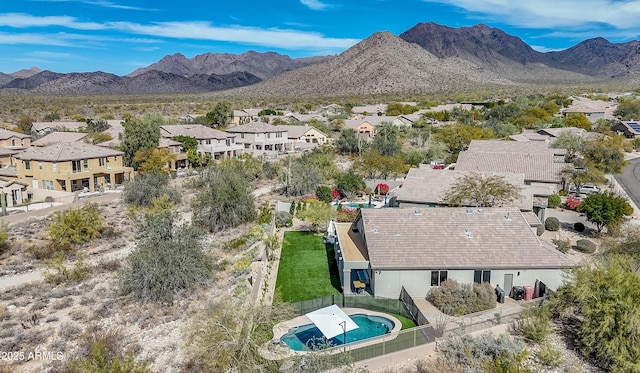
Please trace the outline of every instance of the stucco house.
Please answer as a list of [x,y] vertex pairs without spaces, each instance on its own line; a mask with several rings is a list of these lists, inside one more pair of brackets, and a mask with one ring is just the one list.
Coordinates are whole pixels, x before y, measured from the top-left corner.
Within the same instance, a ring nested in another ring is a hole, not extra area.
[[323,106],[318,109],[318,113],[323,116],[327,116],[342,115],[346,114],[346,112],[345,108],[340,105],[333,103],[335,104],[331,104],[324,106]]
[[353,129],[357,133],[358,133],[360,137],[366,140],[372,140],[375,135],[375,130],[374,125],[365,120],[345,120],[343,124],[343,129]]
[[267,155],[268,156],[276,156],[291,149],[292,143],[288,137],[288,126],[277,126],[260,122],[251,122],[246,124],[229,128],[225,131],[236,135],[236,142],[244,148],[244,152],[257,156]]
[[611,131],[615,133],[623,135],[627,138],[635,138],[640,136],[640,122],[634,121],[620,121],[611,127]]
[[75,132],[51,132],[46,135],[32,142],[32,146],[45,146],[58,143],[65,142],[74,142],[81,141],[87,137],[89,133]]
[[335,254],[344,294],[356,293],[354,280],[367,283],[366,291],[377,297],[397,299],[403,286],[413,297],[425,297],[432,287],[437,287],[447,279],[454,279],[461,283],[488,282],[494,287],[498,285],[509,294],[512,286],[534,286],[539,297],[548,290],[556,290],[563,282],[563,269],[576,265],[574,261],[551,245],[539,239],[522,213],[516,207],[484,208],[431,208],[361,209],[353,223],[329,223],[328,240],[335,242]]
[[6,147],[14,149],[23,149],[29,147],[31,143],[31,136],[25,134],[4,129],[0,127],[0,147]]
[[[195,138],[198,142],[197,150],[199,152],[211,155],[212,159],[216,159],[233,158],[243,153],[243,146],[237,142],[237,135],[221,131],[198,124],[190,124],[188,125],[169,125],[161,126],[161,137],[171,139],[177,136],[186,136]],[[179,163],[182,165],[186,159],[186,152],[178,157]]]
[[240,125],[249,123],[255,121],[259,121],[259,114],[262,109],[256,109],[253,108],[249,109],[233,110],[233,116],[230,122],[235,125]]
[[304,126],[289,125],[285,126],[278,126],[287,131],[288,135],[287,136],[292,146],[293,150],[302,150],[315,148],[316,146],[325,144],[328,140],[328,136],[314,127],[312,126]]
[[369,114],[374,115],[378,115],[385,114],[387,110],[387,104],[376,104],[376,105],[354,106],[352,107],[351,112],[351,113],[356,114],[361,114],[365,115]]
[[133,168],[123,166],[123,152],[105,147],[79,142],[71,143],[60,143],[39,147],[31,147],[23,152],[16,156],[17,162],[16,168],[19,181],[28,184],[31,188],[72,192],[85,190],[94,191],[102,187],[106,189],[114,187],[133,177]]
[[[449,206],[444,197],[446,193],[459,179],[472,174],[472,172],[456,170],[439,170],[430,168],[428,164],[420,167],[410,169],[401,187],[395,190],[389,200],[388,205],[392,207],[444,207]],[[507,172],[477,172],[482,176],[500,176],[507,182],[521,189],[520,198],[505,206],[517,207],[525,216],[534,229],[545,220],[545,214],[548,202],[548,197],[551,193],[550,188],[537,186],[525,185],[524,174]],[[474,205],[462,205],[466,207],[477,207]]]
[[28,185],[19,181],[2,177],[0,177],[0,198],[5,198],[5,207],[12,207],[23,204],[28,197],[27,188]]
[[573,113],[579,113],[584,114],[591,123],[595,123],[599,119],[614,119],[614,112],[617,107],[617,103],[610,101],[593,100],[586,97],[578,97],[572,97],[572,103],[566,108],[561,111],[563,116],[565,117]]
[[467,151],[460,152],[455,165],[455,170],[481,172],[507,172],[524,174],[525,185],[550,187],[553,194],[563,189],[563,182],[562,171],[571,165],[564,161],[566,150],[549,148],[548,143],[540,141],[521,142],[515,141],[485,140],[472,140]]

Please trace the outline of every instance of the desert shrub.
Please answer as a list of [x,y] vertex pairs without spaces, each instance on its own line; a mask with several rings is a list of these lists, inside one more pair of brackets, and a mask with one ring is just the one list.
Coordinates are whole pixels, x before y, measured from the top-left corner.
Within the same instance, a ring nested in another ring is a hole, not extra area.
[[525,345],[522,340],[507,334],[503,334],[499,336],[495,336],[489,332],[476,337],[465,335],[451,339],[445,342],[443,349],[444,359],[451,364],[464,366],[466,372],[526,372],[525,363],[527,359],[528,355]]
[[516,321],[514,328],[515,332],[531,342],[538,344],[544,341],[551,332],[550,321],[550,310],[546,307],[530,307],[521,313],[520,319]]
[[82,328],[78,325],[75,323],[66,322],[61,325],[59,330],[58,331],[59,336],[67,340],[75,340],[82,332]]
[[47,244],[34,244],[27,247],[27,252],[35,258],[39,260],[47,259],[53,257],[56,251],[53,245]]
[[558,231],[560,227],[560,221],[555,217],[550,217],[545,220],[545,229],[551,231]]
[[260,208],[260,210],[257,221],[257,224],[271,224],[271,222],[273,215],[272,211],[267,201]]
[[581,239],[576,242],[576,246],[578,250],[584,253],[590,254],[595,253],[596,249],[596,244],[589,240],[585,239]]
[[292,226],[292,219],[291,214],[285,211],[280,211],[276,213],[275,218],[275,223],[277,228],[288,227]]
[[576,230],[578,232],[582,232],[586,229],[585,228],[584,224],[580,222],[575,222],[573,228],[574,226],[574,230]]
[[536,232],[537,236],[541,236],[545,231],[545,226],[541,224],[536,227]]
[[449,279],[441,283],[439,287],[432,288],[426,298],[435,306],[444,313],[453,316],[458,316],[494,308],[496,304],[496,297],[493,287],[488,283],[476,284],[461,284],[454,280]]
[[[339,222],[350,222],[354,221],[358,213],[358,209],[351,209],[345,208],[338,211],[336,220]],[[341,206],[340,204],[339,207]]]
[[556,368],[560,366],[562,362],[562,352],[555,348],[548,341],[540,346],[540,348],[536,356],[539,362],[544,365],[552,368]]
[[9,246],[9,242],[8,237],[9,239],[8,230],[8,225],[5,223],[0,223],[0,254],[2,254]]
[[315,196],[321,201],[326,203],[330,203],[332,200],[332,190],[329,186],[321,185],[316,188],[315,192]]
[[167,194],[169,202],[180,203],[180,195],[177,190],[173,188],[169,185],[170,181],[170,176],[161,172],[152,173],[141,175],[125,183],[124,188],[123,198],[126,203],[130,205],[141,206],[145,207],[150,206],[153,200],[161,197]]
[[47,229],[49,234],[51,244],[55,250],[69,251],[76,245],[88,242],[100,236],[101,231],[104,227],[104,219],[100,216],[96,204],[86,204],[79,208],[55,212],[51,223]]
[[176,294],[207,282],[211,276],[210,261],[203,249],[203,245],[201,240],[202,232],[187,223],[177,227],[174,214],[167,212],[159,215],[147,215],[145,220],[139,228],[139,236],[134,249],[127,258],[125,266],[119,271],[119,291],[123,294],[131,294],[136,298],[143,301],[150,301],[171,302]]
[[557,194],[553,194],[548,197],[548,207],[551,208],[556,208],[560,206],[561,204],[561,199],[559,195]]
[[553,239],[552,242],[556,245],[556,249],[562,252],[563,253],[567,253],[570,249],[571,247],[570,242],[567,241],[569,240]]
[[86,262],[86,256],[82,255],[78,255],[75,262],[72,266],[68,267],[64,252],[58,252],[54,257],[45,261],[45,269],[44,276],[45,280],[56,285],[63,284],[69,284],[78,283],[85,279],[90,274],[91,270],[89,266]]
[[566,196],[568,194],[566,190],[560,190],[558,193],[559,196]]

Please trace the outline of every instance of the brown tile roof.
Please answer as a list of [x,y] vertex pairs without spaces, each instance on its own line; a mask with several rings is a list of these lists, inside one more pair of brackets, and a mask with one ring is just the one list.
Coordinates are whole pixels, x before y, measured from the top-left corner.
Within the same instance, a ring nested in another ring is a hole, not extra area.
[[[526,154],[528,153],[510,153],[466,151],[460,153],[455,166],[456,170],[482,172],[502,172],[523,173],[526,181],[544,182],[551,183],[560,183],[562,180],[561,171],[569,165],[567,163],[557,162],[554,156],[550,153]],[[530,144],[528,143],[512,142],[516,144]]]
[[22,139],[26,138],[30,138],[31,136],[21,133],[12,131],[2,128],[0,128],[0,139],[4,140],[8,139],[12,137],[16,137]]
[[87,124],[86,122],[32,122],[32,129],[36,131],[40,131],[48,129],[65,128],[69,130],[77,130],[80,128],[86,128]]
[[550,147],[548,143],[541,141],[524,142],[495,140],[472,140],[467,150],[467,151],[482,152],[513,153],[536,154],[544,154],[548,153],[557,154],[563,153],[567,152],[563,149],[558,150]]
[[238,133],[259,133],[278,132],[287,131],[280,128],[284,126],[277,126],[265,123],[259,122],[251,122],[246,124],[229,128],[225,132]]
[[111,149],[106,147],[89,144],[81,142],[61,143],[53,144],[41,147],[31,147],[20,154],[16,155],[16,159],[55,162],[68,161],[75,160],[90,159],[111,156],[118,156],[123,154],[123,152]]
[[17,154],[23,151],[23,149],[19,149],[8,147],[6,147],[0,146],[0,156],[8,156]]
[[291,139],[297,139],[303,136],[308,132],[313,129],[321,133],[325,136],[327,136],[327,135],[318,130],[314,127],[305,125],[306,126],[288,125],[281,125],[277,126],[283,130],[288,132],[288,138]]
[[565,132],[569,132],[577,135],[582,137],[586,135],[587,131],[581,128],[571,127],[562,127],[560,128],[546,128],[538,130],[537,133],[542,135],[546,135],[552,137],[558,137],[561,133]]
[[18,176],[16,167],[3,167],[5,168],[0,168],[0,176],[8,177],[13,178],[17,178]]
[[469,214],[467,208],[425,208],[421,209],[405,208],[360,209],[371,269],[488,269],[561,268],[576,265],[571,259],[548,244],[540,241],[521,212],[516,208],[493,208],[475,209]]
[[[401,207],[403,202],[407,203],[428,204],[445,204],[443,198],[445,194],[457,180],[467,175],[471,174],[471,172],[458,170],[437,170],[426,168],[414,168],[410,169],[401,188],[397,189],[396,195]],[[507,182],[516,186],[523,188],[522,192],[521,199],[514,202],[513,206],[526,210],[532,210],[532,195],[528,190],[524,189],[524,174],[518,173],[490,172],[478,173],[484,176],[491,176],[495,175],[504,177]]]
[[71,132],[52,132],[35,141],[30,145],[35,146],[44,146],[57,143],[66,142],[74,142],[79,141],[83,139],[88,135],[87,133]]
[[214,139],[218,139],[222,140],[236,136],[234,135],[208,127],[198,124],[190,124],[188,125],[166,125],[160,127],[162,136],[165,137],[186,136],[193,137],[199,140]]
[[159,141],[158,149],[159,148],[166,148],[174,146],[180,146],[181,144],[180,142],[165,138],[161,138]]

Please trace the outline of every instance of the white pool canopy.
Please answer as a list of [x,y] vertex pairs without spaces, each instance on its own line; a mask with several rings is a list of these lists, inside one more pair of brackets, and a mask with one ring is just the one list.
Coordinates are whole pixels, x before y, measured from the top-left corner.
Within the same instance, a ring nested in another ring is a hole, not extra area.
[[359,326],[345,313],[336,305],[333,305],[305,314],[316,326],[323,334],[328,339],[352,330],[359,328]]

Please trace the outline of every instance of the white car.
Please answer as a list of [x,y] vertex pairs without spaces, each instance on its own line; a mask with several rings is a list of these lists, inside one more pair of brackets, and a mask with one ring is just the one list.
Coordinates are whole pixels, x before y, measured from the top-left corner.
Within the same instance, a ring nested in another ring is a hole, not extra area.
[[579,192],[577,193],[584,194],[598,193],[602,190],[599,187],[591,184],[585,184],[581,186],[579,190],[576,190],[575,185],[570,191],[574,193]]

